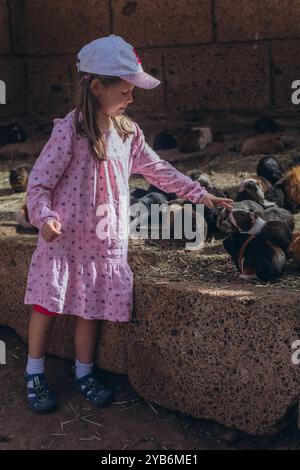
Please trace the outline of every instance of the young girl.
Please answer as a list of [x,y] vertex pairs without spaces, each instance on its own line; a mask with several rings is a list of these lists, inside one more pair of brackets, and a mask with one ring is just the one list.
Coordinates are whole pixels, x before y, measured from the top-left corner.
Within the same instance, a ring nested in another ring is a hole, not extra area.
[[[74,385],[96,408],[111,404],[112,392],[92,373],[98,320],[107,320],[115,322],[130,322],[132,310],[133,276],[127,261],[128,238],[117,235],[112,228],[116,222],[121,227],[127,223],[128,207],[122,209],[120,201],[129,194],[128,178],[133,173],[142,174],[148,181],[166,192],[172,192],[195,203],[202,203],[210,207],[220,204],[230,207],[231,199],[218,198],[210,194],[198,183],[185,176],[168,163],[164,161],[149,147],[139,126],[123,113],[133,100],[132,93],[135,86],[150,90],[161,82],[143,71],[141,61],[133,47],[114,34],[88,43],[79,52],[77,65],[80,82],[80,88],[77,106],[62,119],[54,119],[52,134],[35,163],[30,174],[27,191],[27,203],[30,222],[39,229],[39,237],[30,265],[24,302],[33,306],[29,327],[29,343],[28,360],[25,375],[27,387],[27,401],[30,408],[35,412],[50,411],[56,408],[57,403],[47,384],[44,373],[45,350],[56,315],[76,315],[75,342],[76,360],[74,370]],[[103,217],[101,209],[104,205],[108,208],[106,216],[108,231],[106,237],[100,236],[97,226]]]

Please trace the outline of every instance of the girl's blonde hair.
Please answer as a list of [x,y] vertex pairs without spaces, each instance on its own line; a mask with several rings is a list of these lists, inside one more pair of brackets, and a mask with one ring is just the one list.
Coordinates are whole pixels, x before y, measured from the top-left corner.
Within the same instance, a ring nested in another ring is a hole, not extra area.
[[[76,96],[75,123],[76,132],[84,137],[88,137],[93,156],[95,159],[100,161],[107,160],[105,140],[96,120],[99,109],[101,109],[101,105],[91,91],[90,85],[93,78],[97,78],[105,87],[111,86],[120,82],[121,82],[121,78],[113,76],[105,76],[83,72],[79,72],[79,77],[78,92]],[[113,125],[124,142],[129,136],[129,135],[134,133],[134,121],[125,114],[111,117]],[[85,79],[83,77],[88,75],[92,78]],[[82,119],[79,118],[80,111],[82,114]]]

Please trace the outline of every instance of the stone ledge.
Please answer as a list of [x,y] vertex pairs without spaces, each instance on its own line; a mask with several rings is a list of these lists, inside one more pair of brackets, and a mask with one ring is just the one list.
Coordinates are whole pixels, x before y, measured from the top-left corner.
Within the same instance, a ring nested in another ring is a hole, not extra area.
[[[132,247],[129,254],[129,260],[135,275],[135,305],[133,322],[125,324],[115,324],[104,321],[100,322],[99,343],[96,360],[98,366],[113,372],[127,374],[132,385],[141,396],[155,403],[201,418],[211,419],[230,427],[252,434],[272,434],[281,428],[288,413],[298,403],[300,388],[299,367],[291,363],[291,343],[298,338],[300,325],[297,291],[290,291],[288,296],[283,288],[247,286],[235,282],[221,289],[217,283],[201,283],[194,281],[173,282],[162,278],[148,279],[143,276],[143,268],[158,261],[153,253],[145,253]],[[12,327],[26,341],[30,308],[23,303],[28,268],[37,237],[15,237],[0,238],[1,269],[0,274],[1,303],[0,308],[0,324]],[[74,318],[58,318],[47,352],[73,359],[72,335]]]

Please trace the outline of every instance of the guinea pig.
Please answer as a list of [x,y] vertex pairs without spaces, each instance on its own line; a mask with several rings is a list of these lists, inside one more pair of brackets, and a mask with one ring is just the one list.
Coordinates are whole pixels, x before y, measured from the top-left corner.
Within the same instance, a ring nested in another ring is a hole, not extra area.
[[265,156],[261,158],[257,166],[257,175],[269,181],[272,185],[279,181],[281,179],[283,172],[282,168],[278,160],[273,156],[269,155],[270,156]]
[[177,198],[177,197],[176,193],[169,193],[164,191],[152,184],[148,187],[147,192],[148,193],[153,193],[151,192],[159,193],[163,194],[167,199],[168,200],[173,200]]
[[30,165],[26,164],[22,164],[13,169],[10,170],[10,173],[9,178],[10,184],[14,192],[18,193],[19,192],[24,192],[26,191],[30,172],[32,168]]
[[279,181],[266,191],[265,196],[266,200],[273,202],[278,206],[276,207],[283,208],[288,207],[286,203],[286,200],[284,192],[282,186],[281,182]]
[[206,173],[198,169],[194,169],[194,170],[187,172],[188,176],[193,180],[195,181],[199,181],[201,185],[203,185],[208,191],[213,188],[213,185],[209,175]]
[[16,220],[18,224],[17,229],[18,232],[22,232],[25,231],[31,233],[38,233],[38,229],[32,225],[30,224],[27,205],[24,203],[19,209],[16,214]]
[[289,246],[288,250],[290,257],[294,258],[295,261],[299,264],[300,264],[300,232],[295,232],[293,235],[291,242]]
[[230,213],[230,219],[232,223],[237,229],[239,232],[257,236],[257,237],[270,242],[274,245],[281,248],[286,253],[288,253],[288,248],[292,239],[292,230],[288,224],[283,220],[265,220],[258,214],[252,211],[246,211],[242,209],[235,209],[233,208]]
[[0,128],[0,146],[3,146],[7,144],[17,143],[22,142],[26,140],[26,134],[24,130],[20,125],[16,124],[8,124],[6,125],[1,125]]
[[[236,231],[236,227],[232,223],[230,216],[231,209],[225,207],[220,205],[216,205],[211,209],[205,208],[204,212],[205,218],[208,224],[209,233],[216,231],[219,231],[226,234],[229,234]],[[264,210],[262,206],[254,201],[250,200],[244,200],[240,201],[236,201],[232,203],[232,206],[237,209],[252,210],[259,214],[262,214]]]
[[[141,217],[145,223],[147,221],[148,225],[152,223],[151,216],[151,209],[152,205],[157,204],[161,205],[162,204],[167,203],[167,197],[161,193],[152,192],[148,193],[139,199],[137,203],[138,204],[136,208],[132,208],[132,212],[130,216],[131,221],[137,218],[137,217]],[[161,221],[161,213],[160,211],[158,223],[162,222]]]
[[214,195],[218,197],[228,197],[228,194],[222,190],[213,185],[207,173],[201,173],[194,179],[199,182],[201,186],[205,187],[205,188],[209,193]]
[[232,260],[240,273],[240,278],[246,279],[249,278],[256,278],[262,281],[269,281],[279,277],[283,274],[286,264],[286,257],[282,249],[264,238],[253,235],[249,235],[245,233],[233,233],[230,236],[223,240],[223,246],[226,252],[230,255]]
[[280,126],[276,120],[273,117],[269,116],[262,116],[262,117],[258,119],[255,123],[254,129],[256,133],[262,134],[275,133],[279,131],[280,130]]
[[153,149],[157,151],[157,150],[161,150],[172,149],[177,147],[176,139],[173,136],[173,135],[166,131],[165,131],[158,133],[155,137],[153,143]]
[[167,198],[164,194],[157,192],[151,192],[144,195],[144,196],[139,199],[139,203],[141,203],[145,205],[147,207],[151,209],[151,205],[154,204],[161,204],[167,202],[168,199]]
[[275,207],[271,207],[266,209],[265,209],[261,216],[264,220],[270,221],[271,220],[277,220],[285,222],[288,226],[291,232],[293,232],[295,225],[295,219],[293,215],[287,210],[283,208]]
[[138,188],[138,187],[131,190],[130,191],[130,205],[131,205],[138,202],[139,199],[144,196],[148,193],[148,190],[142,188]]
[[300,166],[296,166],[289,170],[284,176],[282,182],[282,187],[287,201],[287,205],[292,204],[291,210],[295,211],[300,204]]
[[256,177],[248,178],[243,181],[240,185],[237,196],[235,200],[239,201],[247,199],[248,200],[253,200],[261,205],[265,208],[275,206],[275,203],[267,200],[266,201],[265,194],[272,186],[270,182],[264,178],[257,176]]
[[213,135],[212,130],[208,127],[195,127],[188,130],[179,135],[177,139],[177,146],[180,151],[184,153],[196,152],[197,151],[202,150],[209,144],[213,142]]

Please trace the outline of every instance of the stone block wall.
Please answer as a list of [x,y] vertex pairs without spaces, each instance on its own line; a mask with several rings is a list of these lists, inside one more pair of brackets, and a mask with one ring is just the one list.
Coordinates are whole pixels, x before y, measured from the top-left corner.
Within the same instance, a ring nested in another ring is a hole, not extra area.
[[135,47],[143,62],[144,69],[161,80],[162,84],[154,90],[136,90],[132,112],[159,115],[166,115],[199,110],[249,113],[273,109],[283,114],[298,113],[300,108],[291,103],[291,82],[300,78],[300,0],[76,0],[0,0],[0,79],[6,82],[7,90],[7,105],[0,105],[0,119],[26,115],[55,117],[67,113],[73,106],[76,87],[76,54],[84,44],[96,38],[113,33],[121,36]]

